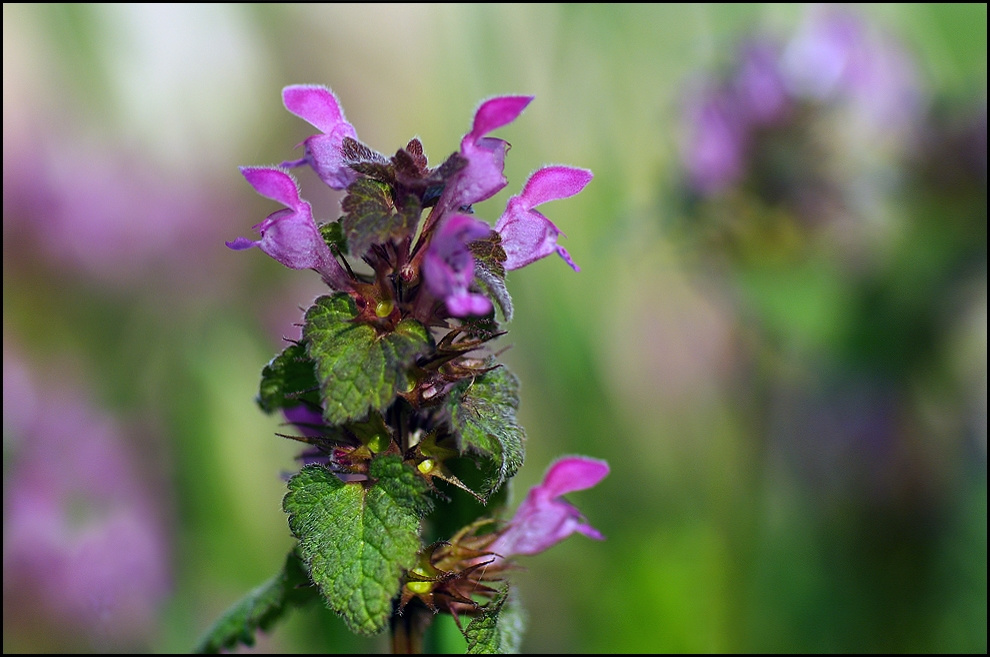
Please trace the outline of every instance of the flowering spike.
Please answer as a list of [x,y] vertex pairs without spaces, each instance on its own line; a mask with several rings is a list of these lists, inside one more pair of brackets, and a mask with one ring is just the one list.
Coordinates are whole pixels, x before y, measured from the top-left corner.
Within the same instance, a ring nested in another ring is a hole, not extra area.
[[[517,567],[511,556],[540,552],[575,532],[603,538],[562,495],[596,485],[609,471],[604,461],[570,456],[554,464],[507,524],[480,516],[445,541],[423,547],[423,528],[428,524],[445,533],[453,528],[442,517],[462,517],[464,495],[448,496],[438,479],[485,502],[516,473],[523,463],[525,431],[517,424],[518,380],[491,352],[488,343],[504,334],[492,309],[496,301],[506,322],[513,314],[504,274],[555,251],[576,270],[568,252],[556,243],[561,232],[534,207],[578,194],[593,177],[588,170],[553,165],[536,171],[507,206],[496,229],[473,216],[472,206],[505,188],[504,163],[510,144],[490,134],[515,120],[534,98],[506,95],[481,102],[457,152],[430,168],[422,144],[415,138],[388,159],[360,142],[331,89],[316,85],[292,85],[282,90],[285,107],[321,131],[304,140],[305,156],[277,167],[243,167],[240,172],[257,192],[281,206],[254,227],[261,239],[238,238],[226,244],[235,251],[255,247],[292,269],[315,268],[337,293],[320,296],[306,312],[299,337],[263,369],[257,402],[266,413],[281,412],[292,429],[281,436],[302,443],[301,471],[290,477],[283,504],[305,574],[325,601],[357,634],[377,633],[403,613],[416,617],[393,625],[397,648],[415,647],[425,612],[450,614],[468,637],[479,635],[479,624],[492,629],[507,598],[506,576]],[[312,209],[286,168],[308,165],[332,188],[343,189],[340,220],[317,226]],[[479,493],[454,476],[448,462],[484,461],[492,468]],[[249,641],[260,624],[241,629],[223,620],[210,634],[214,646]],[[474,649],[501,651],[507,644],[471,641]],[[514,625],[520,611],[507,609],[504,625]],[[351,259],[362,261],[371,271],[353,269]],[[434,510],[434,497],[452,508]],[[465,628],[459,618],[474,619]]]
[[306,152],[305,157],[299,160],[282,162],[283,167],[292,167],[309,164],[327,186],[336,189],[344,189],[357,179],[357,174],[347,166],[341,149],[345,136],[357,140],[356,130],[345,118],[336,96],[329,88],[319,85],[292,85],[283,89],[283,103],[288,110],[321,130],[323,134],[312,136],[303,141]]
[[283,169],[266,167],[240,167],[245,178],[262,196],[279,202],[289,207],[273,213],[253,228],[261,234],[261,240],[254,241],[241,237],[225,244],[233,250],[242,250],[255,246],[285,266],[294,269],[313,269],[319,272],[330,287],[341,290],[350,289],[349,277],[333,256],[314,221],[310,204],[300,198],[296,181]]
[[501,236],[501,245],[506,254],[505,269],[510,270],[521,268],[556,251],[576,272],[580,270],[563,247],[556,244],[561,232],[551,221],[532,208],[545,202],[567,198],[579,193],[592,180],[593,174],[588,170],[562,166],[551,166],[540,169],[531,176],[524,187],[522,193],[509,199],[506,209],[496,225],[496,230]]

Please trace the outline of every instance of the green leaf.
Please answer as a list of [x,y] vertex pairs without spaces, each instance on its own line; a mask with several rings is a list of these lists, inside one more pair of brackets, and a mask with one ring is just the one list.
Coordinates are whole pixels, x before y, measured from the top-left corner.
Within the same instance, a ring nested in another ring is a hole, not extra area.
[[422,211],[420,199],[416,195],[403,193],[398,194],[399,199],[398,204],[393,198],[392,185],[367,178],[360,178],[349,186],[347,195],[342,202],[342,208],[345,213],[340,222],[352,255],[359,257],[364,255],[372,245],[386,242],[389,238],[400,239],[414,232]]
[[408,370],[418,356],[432,347],[432,339],[424,326],[415,320],[405,319],[398,323],[392,333],[381,333],[372,325],[354,321],[358,313],[354,300],[346,293],[320,297],[307,312],[303,332],[307,353],[316,364],[316,372],[324,402],[324,417],[331,426],[362,418],[371,410],[383,411],[394,401],[397,391],[406,391],[410,385]]
[[302,402],[309,402],[315,407],[319,407],[319,385],[316,378],[314,361],[307,355],[305,346],[299,342],[289,346],[273,359],[263,368],[258,398],[258,403],[262,410],[269,414],[281,409],[295,406]]
[[515,413],[519,403],[518,390],[518,380],[504,365],[476,377],[458,383],[451,391],[445,403],[450,413],[452,426],[459,437],[459,445],[462,451],[473,452],[489,458],[493,461],[496,470],[487,483],[482,495],[487,498],[516,473],[523,463],[525,432],[516,422]]
[[268,631],[276,621],[280,620],[292,606],[300,606],[318,599],[317,590],[312,584],[299,557],[293,552],[288,555],[282,571],[244,597],[221,616],[199,641],[193,652],[198,653],[218,653],[222,650],[234,648],[238,644],[253,646],[255,642],[255,631]]
[[322,224],[319,228],[321,236],[331,250],[341,253],[348,253],[347,241],[341,225],[339,221],[333,221]]
[[463,633],[468,642],[466,654],[515,654],[519,652],[525,621],[525,615],[515,596],[506,589],[498,598],[487,605],[483,612],[470,623]]
[[504,280],[506,273],[504,266],[507,257],[501,243],[501,237],[499,233],[492,230],[488,237],[471,242],[469,246],[476,263],[481,265],[492,274]]
[[363,256],[373,243],[383,243],[390,233],[393,214],[393,204],[390,194],[390,185],[366,178],[360,178],[349,186],[341,207],[346,214],[341,218],[341,225],[348,242],[351,254],[358,257]]
[[311,577],[332,609],[341,615],[352,632],[368,635],[378,633],[385,628],[392,613],[391,601],[398,593],[403,572],[415,565],[420,546],[420,519],[432,506],[425,481],[396,454],[374,458],[369,467],[369,481],[343,483],[333,472],[321,465],[308,465],[289,481],[289,490],[283,501],[283,508],[289,515],[289,528],[299,540],[299,549]]

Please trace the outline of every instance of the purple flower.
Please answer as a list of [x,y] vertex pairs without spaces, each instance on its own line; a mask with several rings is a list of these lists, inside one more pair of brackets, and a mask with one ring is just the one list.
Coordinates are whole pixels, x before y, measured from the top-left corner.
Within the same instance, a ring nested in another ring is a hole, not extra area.
[[283,409],[283,415],[287,421],[295,427],[303,436],[310,437],[319,437],[325,434],[323,430],[324,424],[321,411],[303,403]]
[[887,35],[873,31],[858,15],[843,7],[815,5],[811,8],[803,28],[788,46],[783,62],[789,83],[798,94],[822,101],[843,100],[875,130],[886,133],[895,133],[911,126],[922,110],[923,94],[915,65],[899,45]]
[[743,46],[740,59],[740,66],[733,79],[733,87],[739,108],[749,123],[758,126],[770,125],[783,118],[788,112],[791,102],[779,61],[780,57],[776,46],[769,41],[754,39]]
[[242,250],[256,246],[283,265],[293,269],[313,269],[319,272],[327,284],[336,289],[345,290],[350,288],[349,278],[330,251],[314,221],[310,204],[300,198],[297,183],[289,174],[279,168],[253,167],[241,167],[241,172],[258,193],[270,199],[280,202],[288,207],[273,213],[253,228],[261,234],[261,240],[254,241],[241,237],[225,244],[233,250]]
[[321,130],[323,134],[314,135],[301,142],[305,149],[305,157],[299,160],[282,162],[282,167],[294,167],[309,164],[326,184],[335,189],[344,189],[357,179],[357,174],[345,164],[341,146],[345,136],[357,140],[356,130],[345,118],[336,96],[328,87],[317,85],[292,85],[283,89],[283,103],[288,110]]
[[490,132],[515,120],[532,100],[533,96],[506,96],[491,99],[483,103],[475,113],[472,130],[462,138],[460,153],[467,161],[467,166],[462,169],[446,189],[440,203],[446,208],[455,209],[466,207],[488,199],[506,186],[507,181],[504,175],[504,160],[508,145],[505,140],[484,136]]
[[22,623],[56,637],[65,633],[73,642],[85,637],[106,648],[108,638],[118,650],[129,645],[139,646],[152,635],[160,606],[170,592],[169,548],[156,499],[141,474],[131,450],[133,439],[113,418],[91,405],[80,389],[63,385],[39,384],[4,346],[3,405],[5,448],[10,435],[13,451],[5,455],[3,543],[4,617],[6,636],[8,611]]
[[486,549],[506,559],[514,555],[531,555],[544,551],[576,532],[597,540],[603,540],[604,536],[597,530],[585,522],[579,510],[560,497],[567,493],[590,488],[598,484],[609,472],[609,465],[604,461],[581,456],[570,456],[558,460],[547,470],[542,483],[532,488],[505,530]]
[[715,85],[707,85],[689,96],[686,112],[687,139],[682,148],[682,159],[686,168],[690,185],[698,192],[704,194],[716,193],[735,182],[743,174],[748,137],[747,125],[737,107],[734,95]]
[[592,180],[593,174],[587,170],[563,166],[549,166],[536,171],[529,179],[520,194],[509,199],[506,209],[498,221],[495,229],[500,235],[507,258],[504,264],[506,270],[513,270],[527,265],[556,251],[576,272],[580,270],[563,247],[556,244],[561,232],[551,221],[532,208],[546,202],[570,197],[580,192]]
[[856,69],[869,57],[865,25],[858,17],[845,9],[819,6],[810,9],[803,28],[788,46],[783,61],[790,85],[797,94],[821,100],[827,99],[842,91],[856,75]]
[[470,284],[474,277],[474,258],[468,246],[473,241],[487,237],[491,234],[491,227],[484,222],[462,214],[454,214],[447,218],[435,233],[423,259],[422,268],[427,287],[434,296],[444,300],[448,310],[453,316],[482,315],[492,311],[492,305],[487,297],[469,292]]

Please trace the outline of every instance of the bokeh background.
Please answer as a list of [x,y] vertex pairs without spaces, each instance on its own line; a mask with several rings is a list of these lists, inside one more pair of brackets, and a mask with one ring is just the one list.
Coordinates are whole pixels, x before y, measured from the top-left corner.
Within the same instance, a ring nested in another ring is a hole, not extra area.
[[[314,273],[289,271],[258,252],[236,253],[223,247],[275,208],[245,185],[236,166],[289,160],[312,128],[281,108],[280,89],[290,83],[331,85],[364,143],[388,153],[418,135],[434,164],[456,149],[481,98],[513,92],[537,96],[520,119],[497,133],[511,142],[507,189],[475,210],[492,223],[531,171],[550,162],[591,168],[596,178],[582,195],[541,208],[561,227],[580,274],[551,258],[508,276],[516,309],[503,358],[522,380],[520,419],[528,434],[527,463],[514,482],[517,501],[561,453],[607,458],[613,471],[598,488],[569,496],[608,538],[602,544],[577,536],[527,561],[515,580],[529,617],[525,652],[987,652],[987,5],[258,5],[5,5],[3,13],[3,651],[187,652],[223,609],[276,572],[292,542],[280,503],[296,449],[253,403],[261,366],[279,350],[322,285]],[[317,609],[296,613],[260,640],[256,651],[385,652],[387,639],[353,637],[331,613]],[[302,188],[322,219],[332,219],[338,197],[301,171]],[[437,650],[461,650],[455,631],[443,624],[433,639]]]

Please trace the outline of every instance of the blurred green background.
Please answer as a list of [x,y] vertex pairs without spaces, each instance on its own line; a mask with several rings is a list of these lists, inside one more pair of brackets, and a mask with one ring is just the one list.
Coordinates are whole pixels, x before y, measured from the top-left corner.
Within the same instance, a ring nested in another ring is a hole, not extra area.
[[[694,84],[733,71],[738,45],[755,34],[787,45],[815,11],[802,5],[6,5],[3,10],[4,652],[111,651],[186,652],[225,607],[276,572],[292,542],[280,504],[297,449],[253,403],[261,367],[279,350],[322,285],[314,273],[289,271],[258,252],[236,253],[223,247],[275,209],[245,184],[236,167],[298,157],[292,147],[315,130],[281,108],[280,90],[290,83],[332,86],[363,142],[388,153],[418,135],[434,165],[456,149],[480,100],[499,94],[532,94],[537,98],[518,121],[496,133],[513,144],[505,166],[510,186],[475,210],[492,224],[532,170],[550,162],[590,168],[596,179],[579,197],[541,208],[567,235],[562,241],[583,271],[546,259],[507,277],[516,308],[503,359],[522,380],[520,420],[528,435],[526,464],[513,483],[517,501],[559,454],[579,453],[609,460],[612,472],[599,487],[569,497],[608,538],[602,544],[577,536],[527,561],[515,580],[529,616],[526,652],[987,652],[986,5],[865,5],[850,9],[873,35],[896,41],[914,70],[911,129],[881,142],[847,114],[834,114],[785,144],[814,133],[828,151],[827,164],[799,159],[777,166],[798,190],[804,166],[826,168],[828,199],[842,198],[842,209],[811,218],[748,178],[713,198],[686,191],[682,154],[690,146],[684,108]],[[259,641],[259,651],[385,652],[386,638],[354,638],[330,612],[311,610],[295,614]],[[301,171],[303,190],[322,220],[333,218],[338,196]],[[438,646],[457,648],[447,627]]]

